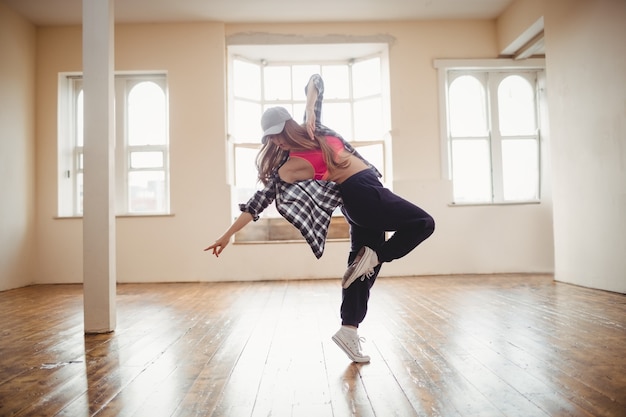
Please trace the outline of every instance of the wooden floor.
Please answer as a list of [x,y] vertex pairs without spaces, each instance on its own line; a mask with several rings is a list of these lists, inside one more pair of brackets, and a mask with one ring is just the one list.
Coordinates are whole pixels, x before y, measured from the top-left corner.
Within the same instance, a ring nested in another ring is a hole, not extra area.
[[553,282],[548,276],[443,277],[380,278],[373,289],[369,313],[360,333],[368,339],[363,348],[372,356],[371,364],[355,365],[329,339],[338,327],[339,280],[239,283],[159,284],[118,285],[116,332],[102,335],[83,335],[82,288],[77,285],[34,286],[0,293],[0,416],[229,416],[444,416],[508,416],[531,417],[558,416],[626,416],[626,296]]

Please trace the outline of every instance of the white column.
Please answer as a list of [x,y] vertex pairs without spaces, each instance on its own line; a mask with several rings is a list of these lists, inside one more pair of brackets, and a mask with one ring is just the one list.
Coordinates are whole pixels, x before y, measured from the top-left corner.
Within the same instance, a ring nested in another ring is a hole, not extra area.
[[83,253],[84,315],[85,333],[101,333],[114,331],[116,323],[115,296],[116,292],[115,197],[114,156],[115,134],[114,105],[114,13],[113,0],[83,0],[83,52],[84,128]]

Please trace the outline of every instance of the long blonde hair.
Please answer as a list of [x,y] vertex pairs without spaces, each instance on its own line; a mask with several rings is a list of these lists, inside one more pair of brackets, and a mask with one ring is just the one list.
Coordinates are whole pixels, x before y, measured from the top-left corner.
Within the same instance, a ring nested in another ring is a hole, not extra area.
[[[311,140],[305,127],[291,119],[286,121],[283,131],[279,134],[286,144],[295,149],[302,150],[312,150],[321,149],[325,163],[330,168],[346,168],[349,164],[348,158],[337,161],[334,156],[334,151],[328,144],[325,136],[319,135],[315,135],[315,140]],[[284,150],[273,144],[271,140],[267,140],[261,149],[256,159],[259,179],[265,186],[276,171],[288,158],[289,151]]]

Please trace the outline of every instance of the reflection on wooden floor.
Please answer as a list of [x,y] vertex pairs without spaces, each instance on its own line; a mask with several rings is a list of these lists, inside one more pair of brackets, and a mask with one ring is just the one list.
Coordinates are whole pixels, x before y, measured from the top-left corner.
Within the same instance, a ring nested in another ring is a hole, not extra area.
[[547,276],[501,276],[380,278],[373,289],[370,310],[360,333],[368,339],[364,346],[372,358],[371,364],[353,365],[329,338],[339,326],[340,285],[338,280],[243,283],[129,284],[118,285],[116,332],[99,335],[83,335],[82,288],[77,285],[34,286],[0,293],[1,338],[0,343],[0,416],[313,416],[474,416],[478,417],[503,416],[535,417],[550,416],[626,416],[626,296],[557,283]]

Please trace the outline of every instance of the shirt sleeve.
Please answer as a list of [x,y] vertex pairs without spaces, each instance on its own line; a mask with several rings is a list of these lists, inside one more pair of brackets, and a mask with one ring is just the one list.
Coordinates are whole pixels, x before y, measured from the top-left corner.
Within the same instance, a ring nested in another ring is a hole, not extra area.
[[249,202],[239,204],[239,209],[243,212],[249,213],[253,216],[253,220],[256,221],[259,219],[259,215],[276,199],[276,177],[273,177],[263,189],[257,191],[248,201]]
[[[321,125],[321,118],[322,106],[324,90],[324,83],[322,77],[318,74],[313,74],[310,78],[308,82],[305,87],[305,95],[307,94],[308,90],[310,84],[313,83],[314,88],[316,88],[318,94],[316,101],[314,105],[314,109],[316,125]],[[304,117],[304,121],[306,124],[306,111]]]

